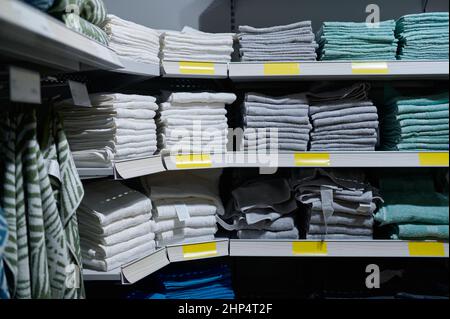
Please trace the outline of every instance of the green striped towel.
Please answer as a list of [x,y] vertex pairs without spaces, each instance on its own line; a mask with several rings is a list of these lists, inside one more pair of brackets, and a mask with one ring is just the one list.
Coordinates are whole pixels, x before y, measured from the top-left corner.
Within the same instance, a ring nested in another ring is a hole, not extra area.
[[109,40],[108,36],[105,31],[93,24],[75,14],[67,14],[62,17],[67,27],[79,33],[83,34],[89,38],[98,42],[108,47]]

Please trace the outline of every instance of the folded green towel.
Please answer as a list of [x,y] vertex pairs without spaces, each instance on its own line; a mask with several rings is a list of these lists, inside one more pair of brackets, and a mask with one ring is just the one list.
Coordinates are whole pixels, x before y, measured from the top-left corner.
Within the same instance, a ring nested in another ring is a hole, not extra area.
[[448,116],[447,118],[427,119],[402,119],[399,121],[401,126],[404,127],[418,125],[436,125],[449,124],[449,121]]
[[401,143],[397,145],[398,150],[401,151],[444,151],[449,150],[449,145],[448,143],[444,144],[423,144],[417,143],[413,144]]
[[109,40],[108,36],[105,31],[93,24],[87,21],[75,14],[68,14],[63,16],[63,19],[67,27],[79,33],[83,34],[91,39],[96,41],[108,47]]
[[416,137],[406,138],[402,139],[401,144],[448,144],[449,142],[448,136],[446,137]]
[[[406,108],[404,108],[409,110],[407,112],[403,112],[397,116],[397,120],[401,121],[402,120],[431,120],[448,119],[449,115],[448,106],[447,104],[447,110],[441,111],[434,111],[433,109],[439,109],[436,107],[426,107],[422,108],[422,112],[421,113],[420,111],[416,113],[410,112],[409,111],[410,110],[419,107]],[[423,112],[424,111],[429,109],[432,111],[428,112]]]
[[449,225],[425,225],[405,224],[402,225],[396,225],[391,228],[391,239],[398,240],[403,240],[418,239],[425,240],[425,239],[432,240],[449,240]]
[[[95,25],[102,27],[107,18],[107,11],[104,2],[101,0],[56,0],[54,5],[49,11],[49,12],[61,17],[61,18],[70,10],[69,12],[76,14],[78,13],[81,17],[87,21]],[[78,12],[73,11],[77,7]]]

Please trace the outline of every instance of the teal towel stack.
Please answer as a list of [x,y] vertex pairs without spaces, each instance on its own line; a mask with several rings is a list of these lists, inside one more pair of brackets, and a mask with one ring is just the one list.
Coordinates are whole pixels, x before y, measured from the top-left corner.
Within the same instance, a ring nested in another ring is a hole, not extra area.
[[434,182],[432,178],[427,176],[413,176],[410,175],[401,177],[397,176],[385,177],[380,180],[381,194],[384,200],[384,205],[375,216],[375,221],[388,228],[388,234],[391,239],[410,240],[448,240],[449,236],[449,201],[448,197],[435,191]]
[[380,112],[381,142],[381,150],[388,151],[444,151],[449,150],[449,94],[446,92],[441,94],[426,97],[416,98],[398,97],[388,102]]
[[396,25],[394,19],[376,24],[348,22],[325,22],[317,35],[319,46],[319,52],[320,60],[345,60],[349,61],[356,60],[396,60],[397,46],[398,41],[395,36],[395,31]]
[[402,60],[449,60],[449,12],[434,12],[432,13],[413,14],[404,16],[397,21],[396,32],[396,36],[399,40],[399,47],[397,59]]

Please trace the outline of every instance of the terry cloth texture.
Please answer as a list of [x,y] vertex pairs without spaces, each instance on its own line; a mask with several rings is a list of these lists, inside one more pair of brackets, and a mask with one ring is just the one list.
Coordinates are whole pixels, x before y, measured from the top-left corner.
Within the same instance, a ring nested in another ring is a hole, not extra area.
[[449,98],[448,91],[440,94],[429,96],[406,97],[398,96],[390,100],[386,104],[381,110],[380,122],[381,130],[381,149],[388,151],[444,151],[449,149]]
[[378,141],[378,118],[377,109],[368,96],[370,85],[365,83],[358,83],[351,86],[336,90],[334,86],[323,88],[319,87],[308,93],[308,97],[310,106],[310,114],[313,129],[311,133],[311,151],[374,151]]
[[119,160],[151,156],[156,152],[157,146],[155,117],[157,108],[156,99],[150,96],[115,94],[95,94],[90,96],[92,107],[84,108],[73,105],[73,101],[69,100],[60,103],[60,112],[64,121],[64,125],[77,167],[111,167],[111,160]]
[[347,60],[351,61],[360,60],[395,60],[397,51],[398,41],[395,36],[395,29],[396,25],[394,20],[384,21],[385,22],[375,23],[333,22],[324,22],[323,26],[317,34],[317,40],[320,46],[319,50],[319,60]]
[[255,28],[248,26],[240,26],[238,35],[240,47],[239,53],[242,61],[260,62],[271,61],[315,61],[317,57],[316,50],[318,48],[312,28],[311,21],[304,21],[288,25],[277,26],[266,28]]
[[449,12],[432,12],[426,13],[405,15],[397,21],[396,28],[396,36],[399,40],[399,45],[397,57],[400,60],[449,60]]
[[308,232],[308,239],[350,239],[373,238],[373,214],[377,207],[376,202],[381,200],[372,186],[366,182],[364,173],[360,170],[350,169],[304,169],[292,171],[291,185],[295,191],[297,200],[302,204],[307,206]]

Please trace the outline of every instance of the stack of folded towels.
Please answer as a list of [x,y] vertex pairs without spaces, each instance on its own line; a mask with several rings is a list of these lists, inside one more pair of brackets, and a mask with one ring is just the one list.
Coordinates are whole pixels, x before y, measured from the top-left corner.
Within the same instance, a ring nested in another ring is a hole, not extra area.
[[302,21],[294,24],[264,28],[256,28],[248,26],[239,26],[239,37],[241,61],[263,62],[266,61],[315,61],[317,57],[316,50],[318,48],[312,28],[311,21]]
[[108,15],[108,17],[103,28],[109,36],[109,47],[121,57],[144,63],[154,63],[159,64],[159,54],[160,46],[159,33],[155,30],[149,28],[129,21],[124,20],[114,15]]
[[286,179],[280,178],[275,179],[261,180],[252,181],[245,183],[232,191],[232,198],[228,203],[226,212],[223,217],[218,217],[218,221],[220,226],[229,231],[237,231],[237,237],[240,239],[292,239],[294,240],[299,238],[299,231],[296,226],[294,216],[298,208],[296,201],[289,184]]
[[377,109],[368,97],[369,85],[364,83],[360,83],[343,89],[330,91],[320,90],[321,92],[308,93],[310,108],[310,116],[312,120],[313,130],[311,134],[311,151],[374,151],[378,141],[378,118]]
[[184,242],[203,241],[213,240],[217,230],[215,214],[223,215],[224,209],[219,196],[219,189],[218,185],[221,171],[207,171],[166,172],[145,177],[142,178],[142,183],[148,195],[151,199],[153,203],[153,219],[155,223],[155,229],[157,244],[158,247],[163,247],[167,245]]
[[381,225],[386,232],[386,236],[392,239],[409,240],[449,240],[449,203],[448,194],[445,196],[435,191],[434,181],[430,174],[417,175],[415,176],[409,172],[403,176],[392,176],[392,171],[389,176],[385,176],[380,179],[380,190],[385,201],[384,205],[375,216],[375,221]]
[[309,228],[307,238],[312,240],[321,239],[346,239],[373,239],[373,214],[376,209],[376,201],[381,199],[375,195],[372,187],[365,182],[365,176],[363,172],[355,169],[323,170],[325,169],[301,169],[303,170],[293,170],[291,183],[296,192],[297,201],[307,206],[309,221]]
[[198,299],[196,300],[215,299],[223,300],[226,299],[234,299],[235,295],[232,287],[231,272],[227,265],[209,266],[211,265],[195,265],[186,270],[174,272],[168,272],[157,275],[158,284],[161,287],[158,292],[149,293],[136,291],[128,295],[126,299],[152,299],[160,300],[162,299],[173,300]]
[[154,251],[156,246],[153,230],[154,226],[151,217],[152,203],[146,196],[115,181],[100,181],[85,185],[85,196],[77,213],[78,217],[81,247],[84,267],[100,271],[108,271],[148,255]]
[[435,12],[430,13],[413,14],[404,16],[397,21],[396,35],[399,40],[399,49],[397,58],[400,60],[449,60],[449,12]]
[[285,151],[306,151],[308,147],[309,135],[312,127],[309,118],[309,107],[305,94],[300,94],[282,97],[271,97],[253,93],[246,94],[243,107],[244,145],[245,149],[249,151],[264,151],[268,150]]
[[381,149],[389,151],[440,151],[449,149],[449,95],[447,91],[441,94],[416,98],[398,97],[393,99],[383,108],[380,123],[382,136],[382,142]]
[[231,61],[231,55],[234,51],[233,47],[234,35],[226,33],[206,33],[187,27],[185,27],[181,32],[171,31],[163,32],[161,36],[161,61],[187,61],[210,62],[221,62],[226,63]]
[[396,60],[398,41],[395,36],[395,29],[396,25],[394,20],[390,20],[374,24],[370,23],[338,22],[325,22],[317,35],[320,47],[319,50],[320,60]]
[[227,112],[225,106],[233,103],[236,99],[235,94],[221,93],[172,93],[166,103],[161,104],[156,122],[158,126],[158,146],[159,150],[165,150],[174,153],[221,153],[226,151],[228,142],[228,123],[226,115]]
[[107,11],[104,2],[101,0],[55,0],[54,4],[48,11],[63,21],[67,27],[92,39],[106,46],[108,45],[109,41],[108,36],[102,28],[107,18]]
[[155,117],[158,106],[154,97],[149,96],[114,94],[96,94],[90,96],[92,107],[86,108],[74,106],[71,100],[62,102],[60,106],[60,113],[63,117],[64,127],[77,167],[110,167],[113,159],[118,160],[150,156],[156,152],[157,146]]

